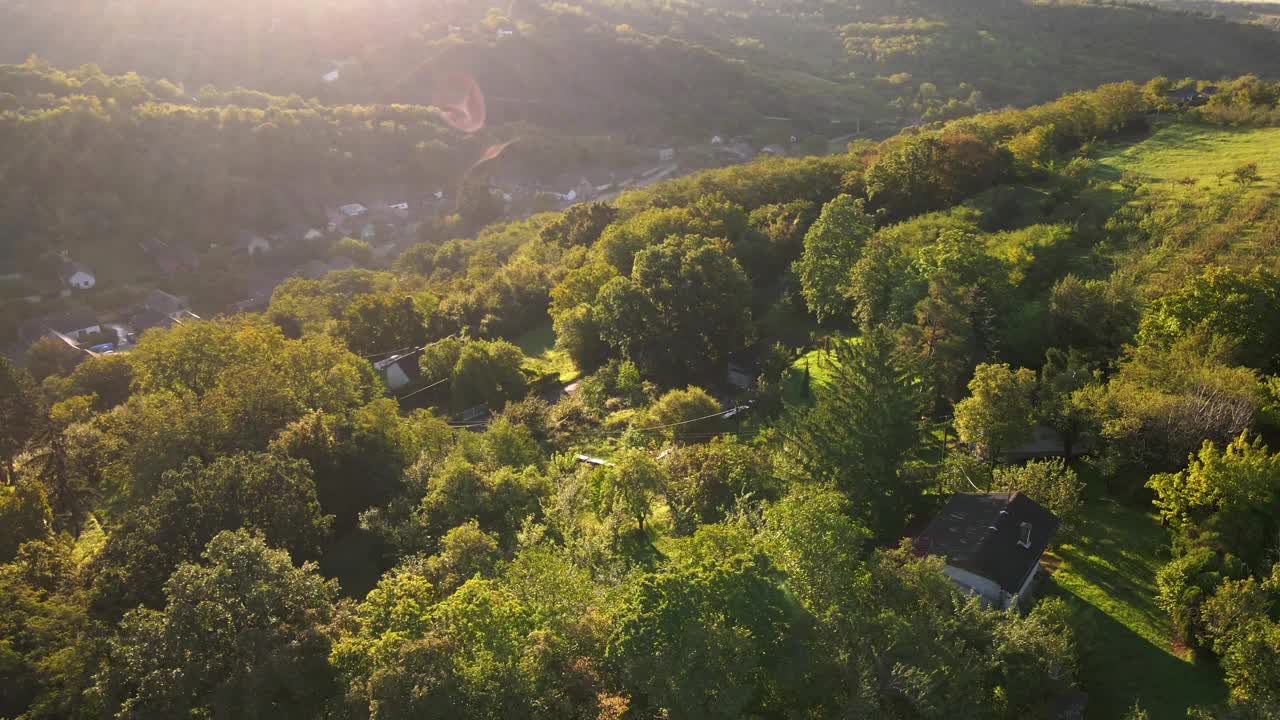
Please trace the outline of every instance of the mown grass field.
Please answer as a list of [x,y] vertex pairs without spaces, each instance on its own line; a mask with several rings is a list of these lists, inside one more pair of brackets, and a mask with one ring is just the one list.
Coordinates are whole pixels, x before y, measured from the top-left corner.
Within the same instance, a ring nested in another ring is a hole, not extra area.
[[[1280,187],[1280,128],[1256,128],[1240,129],[1175,123],[1160,127],[1150,135],[1138,141],[1100,145],[1093,151],[1099,177],[1118,181],[1123,174],[1131,173],[1156,182],[1176,182],[1185,178],[1195,178],[1198,183],[1219,183],[1219,175],[1228,173],[1247,163],[1256,162],[1262,179],[1250,188],[1256,193]],[[1225,176],[1220,182],[1232,182]]]
[[1226,690],[1216,666],[1211,663],[1194,663],[1172,643],[1173,629],[1166,614],[1156,604],[1155,575],[1167,558],[1167,537],[1154,515],[1103,498],[1093,500],[1085,507],[1078,528],[1067,534],[1045,561],[1054,570],[1046,593],[1064,596],[1087,622],[1091,646],[1082,666],[1082,684],[1090,694],[1087,718],[1120,719],[1137,700],[1155,720],[1186,718],[1187,707],[1225,701]]

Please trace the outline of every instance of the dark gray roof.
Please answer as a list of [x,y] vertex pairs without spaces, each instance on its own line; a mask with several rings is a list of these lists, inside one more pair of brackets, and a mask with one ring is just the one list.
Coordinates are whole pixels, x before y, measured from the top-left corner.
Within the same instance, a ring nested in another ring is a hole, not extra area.
[[[922,535],[917,546],[925,552],[945,558],[948,564],[994,581],[1010,594],[1018,592],[1029,574],[1037,565],[1040,558],[1059,525],[1056,517],[1022,492],[975,494],[955,494]],[[1024,547],[1019,543],[1021,523],[1031,524],[1031,547]]]
[[144,308],[130,317],[129,324],[135,331],[140,333],[145,330],[158,327],[167,328],[174,324],[173,319],[168,315],[151,308]]
[[374,368],[380,372],[384,372],[393,365],[398,366],[411,383],[421,378],[420,359],[424,349],[418,348],[406,353],[393,355],[383,360],[374,363]]
[[145,307],[150,310],[169,315],[180,312],[185,308],[185,303],[179,298],[162,290],[156,289],[149,294],[145,302]]
[[89,308],[82,306],[77,306],[62,312],[48,315],[27,321],[21,327],[19,332],[21,339],[27,342],[33,342],[50,331],[54,331],[64,334],[86,329],[99,324],[95,313]]

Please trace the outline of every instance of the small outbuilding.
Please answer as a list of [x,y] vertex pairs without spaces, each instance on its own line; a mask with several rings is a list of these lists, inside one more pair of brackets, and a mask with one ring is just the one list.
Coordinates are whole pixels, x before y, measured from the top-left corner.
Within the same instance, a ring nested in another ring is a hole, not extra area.
[[979,596],[984,603],[1002,609],[1027,599],[1040,566],[1040,559],[1058,528],[1060,522],[1053,514],[1026,495],[1017,491],[1009,493],[966,493],[954,495],[921,536],[915,540],[917,553],[938,556],[945,560],[944,573],[961,587]]
[[410,352],[399,354],[395,354],[383,360],[374,363],[374,368],[383,378],[388,388],[393,391],[397,390],[421,379],[420,359],[423,352],[421,347]]
[[75,289],[84,290],[92,289],[96,284],[96,276],[88,266],[78,261],[67,260],[62,263],[60,274],[62,280],[67,286]]

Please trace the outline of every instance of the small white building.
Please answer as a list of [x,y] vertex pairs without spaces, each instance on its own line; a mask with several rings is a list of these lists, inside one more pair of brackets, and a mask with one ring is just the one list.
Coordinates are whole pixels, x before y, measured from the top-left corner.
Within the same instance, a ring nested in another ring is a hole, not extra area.
[[326,83],[333,83],[340,79],[341,74],[339,69],[334,69],[322,76],[322,81]]
[[368,213],[368,208],[360,203],[350,203],[340,207],[339,210],[345,217],[352,218],[362,216]]
[[1027,600],[1039,569],[1040,560],[1059,525],[1059,520],[1050,512],[1024,494],[1016,491],[1011,493],[963,493],[952,496],[943,509],[914,544],[917,554],[939,556],[945,560],[944,573],[956,584],[979,597],[985,604],[1002,609]]
[[659,162],[670,162],[674,160],[675,154],[676,152],[674,148],[663,148],[658,151]]
[[236,248],[250,255],[254,255],[267,252],[271,249],[270,242],[260,234],[249,231],[244,231],[239,234]]
[[67,286],[75,289],[84,290],[92,289],[96,284],[96,277],[89,267],[80,262],[68,260],[63,263],[60,274],[63,281]]
[[311,228],[304,234],[303,239],[305,241],[311,242],[325,238],[325,233],[320,230],[315,228]]
[[422,347],[407,353],[393,355],[374,364],[374,368],[382,377],[388,388],[393,391],[400,389],[421,378],[420,359],[423,351]]

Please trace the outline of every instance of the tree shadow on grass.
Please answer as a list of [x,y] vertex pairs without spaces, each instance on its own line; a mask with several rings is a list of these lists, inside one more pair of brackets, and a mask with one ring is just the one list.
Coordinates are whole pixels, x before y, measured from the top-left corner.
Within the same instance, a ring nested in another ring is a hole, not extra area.
[[1073,609],[1085,628],[1085,651],[1080,670],[1081,685],[1090,696],[1087,718],[1106,720],[1122,718],[1135,701],[1148,711],[1153,720],[1184,719],[1188,708],[1198,705],[1210,705],[1224,702],[1226,694],[1220,673],[1211,663],[1195,664],[1178,658],[1152,643],[1085,599],[1051,582],[1046,588],[1046,593],[1063,597]]
[[1072,607],[1081,621],[1086,655],[1082,660],[1081,677],[1083,687],[1090,695],[1089,718],[1120,718],[1138,700],[1154,719],[1184,719],[1189,706],[1217,704],[1225,699],[1225,687],[1215,662],[1193,663],[1176,656],[1171,649],[1172,631],[1168,618],[1156,603],[1155,575],[1168,552],[1165,533],[1145,509],[1129,508],[1104,497],[1087,504],[1077,527],[1064,535],[1049,561],[1056,567],[1045,588],[1046,594],[1062,596]]

